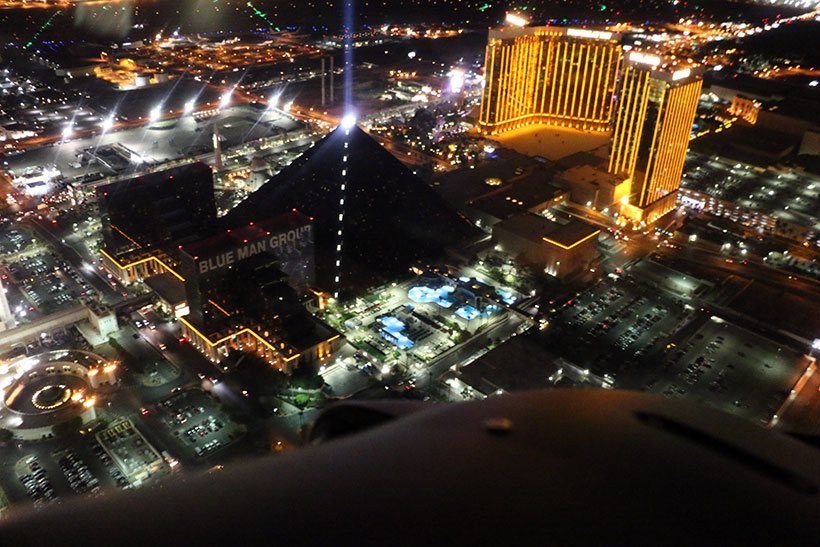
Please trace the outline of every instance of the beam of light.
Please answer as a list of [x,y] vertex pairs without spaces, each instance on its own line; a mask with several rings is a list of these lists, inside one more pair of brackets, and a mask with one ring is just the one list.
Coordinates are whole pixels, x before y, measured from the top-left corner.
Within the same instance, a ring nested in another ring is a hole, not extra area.
[[26,49],[30,47],[39,37],[45,30],[53,24],[54,19],[58,16],[62,14],[62,9],[59,9],[37,30],[31,39],[24,45],[22,49]]
[[342,118],[341,123],[341,128],[348,130],[354,127],[357,123],[357,119],[355,115],[351,113],[348,113]]
[[230,105],[232,98],[232,91],[227,91],[229,92],[224,93],[221,97],[219,105],[219,108],[224,108]]
[[70,139],[74,132],[72,124],[68,124],[62,131],[62,140],[66,140]]
[[268,108],[271,110],[275,109],[278,107],[281,96],[281,93],[279,93],[272,95],[269,99],[268,104]]
[[185,102],[183,113],[187,115],[193,112],[195,104],[195,99],[191,99]]
[[449,74],[449,78],[450,90],[454,93],[459,93],[463,88],[465,81],[465,74],[463,70],[455,68],[451,70]]
[[101,122],[101,128],[103,132],[104,133],[105,133],[111,130],[114,124],[114,117],[115,116],[111,115],[107,117]]
[[344,0],[344,95],[345,109],[349,111],[352,106],[352,86],[353,54],[352,37],[354,30],[354,6],[352,0]]
[[159,105],[152,108],[149,114],[149,121],[152,123],[158,121],[161,115],[161,105],[160,107]]
[[274,28],[278,33],[279,29],[268,19],[267,14],[261,11],[254,6],[252,2],[248,1],[246,4],[253,12],[253,14],[262,19],[270,26],[268,27]]

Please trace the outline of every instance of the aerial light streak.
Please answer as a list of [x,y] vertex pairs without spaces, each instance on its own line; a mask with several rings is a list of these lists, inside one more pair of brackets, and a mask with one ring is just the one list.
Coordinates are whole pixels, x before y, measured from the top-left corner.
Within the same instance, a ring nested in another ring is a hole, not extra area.
[[28,42],[24,45],[22,49],[26,49],[30,47],[47,28],[51,26],[53,22],[56,17],[62,14],[62,9],[59,9],[39,28]]
[[248,1],[246,5],[251,8],[254,14],[262,19],[271,27],[278,31],[279,30],[268,18],[266,14],[255,7],[252,2]]

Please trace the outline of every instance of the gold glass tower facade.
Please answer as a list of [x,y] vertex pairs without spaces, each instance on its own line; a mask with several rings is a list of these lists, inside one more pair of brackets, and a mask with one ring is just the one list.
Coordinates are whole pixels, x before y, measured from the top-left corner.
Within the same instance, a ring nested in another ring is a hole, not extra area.
[[661,58],[633,52],[625,63],[618,99],[618,105],[613,132],[609,168],[610,173],[626,173],[631,180],[630,198],[622,207],[622,215],[635,222],[652,222],[674,208],[698,103],[702,81],[687,68],[675,70],[660,69]]
[[485,60],[485,84],[480,111],[479,128],[484,134],[496,134],[527,125],[544,124],[607,132],[613,117],[613,99],[622,57],[618,35],[607,31],[548,27],[516,28],[490,31]]

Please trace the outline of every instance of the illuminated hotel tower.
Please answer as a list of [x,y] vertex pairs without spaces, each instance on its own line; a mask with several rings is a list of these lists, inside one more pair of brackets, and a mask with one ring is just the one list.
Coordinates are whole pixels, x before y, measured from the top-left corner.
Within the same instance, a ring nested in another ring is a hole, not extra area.
[[628,202],[622,205],[621,215],[635,222],[652,222],[674,208],[701,88],[702,80],[689,68],[671,67],[658,56],[633,51],[628,54],[625,60],[612,139],[609,171],[616,174],[624,173],[632,180]]
[[613,115],[613,97],[622,56],[619,35],[606,31],[551,27],[507,28],[490,31],[485,60],[485,84],[480,111],[479,128],[484,134],[496,134],[526,125],[545,124],[600,131],[608,131]]

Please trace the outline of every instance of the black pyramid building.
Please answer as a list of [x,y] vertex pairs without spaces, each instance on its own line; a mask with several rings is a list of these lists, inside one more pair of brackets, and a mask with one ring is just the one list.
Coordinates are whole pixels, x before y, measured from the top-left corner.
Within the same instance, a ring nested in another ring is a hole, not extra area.
[[347,131],[339,127],[319,141],[313,147],[265,184],[222,219],[224,228],[234,228],[262,218],[269,218],[295,209],[314,219],[317,286],[327,290],[354,291],[404,275],[412,264],[435,261],[444,257],[448,248],[456,248],[481,236],[481,232],[447,204],[439,195],[367,134],[356,126]]

